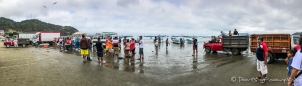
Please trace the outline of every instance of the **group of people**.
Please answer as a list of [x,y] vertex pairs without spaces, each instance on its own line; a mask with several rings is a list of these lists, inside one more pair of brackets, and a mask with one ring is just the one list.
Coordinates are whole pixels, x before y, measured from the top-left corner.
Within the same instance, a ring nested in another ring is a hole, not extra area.
[[[103,44],[100,39],[101,38],[98,38],[95,46],[96,46],[97,51],[98,61],[100,64],[104,64],[105,62],[103,61],[104,53],[105,51],[105,55],[106,55],[110,57],[115,57],[115,55],[118,59],[122,59],[124,58],[120,57],[119,56],[121,49],[121,40],[115,36],[112,41],[112,37],[108,36],[105,42],[105,47]],[[124,47],[124,49],[123,47],[125,57],[124,60],[127,57],[133,57],[131,58],[135,59],[135,51],[136,47],[135,46],[135,41],[133,37],[131,40],[131,41],[125,37],[124,38],[123,43]],[[83,55],[83,60],[85,63],[87,58],[88,60],[87,54],[88,56],[90,51],[91,51],[89,43],[90,40],[85,37],[85,35],[82,35],[82,39],[79,42],[79,43],[81,50],[81,55]],[[140,36],[139,39],[139,51],[140,57],[137,59],[140,60],[144,59],[143,54],[144,41],[142,40],[142,36]]]
[[[54,44],[53,43],[55,49],[57,47],[60,47],[58,48],[63,47],[64,50],[72,50],[73,48],[78,49],[80,48],[80,40],[82,40],[78,37],[77,36],[74,40],[72,37],[61,37],[59,38],[54,38],[54,42],[53,40]],[[91,52],[92,48],[92,44],[93,44],[91,39],[87,39],[87,44],[88,48],[87,49],[89,50],[87,55],[87,59],[88,61],[92,61],[90,58],[91,55],[89,55],[93,52]]]
[[220,34],[217,38],[216,36],[211,36],[211,41],[210,39],[209,43],[217,43],[221,42],[222,36],[238,36],[239,35],[237,29],[234,29],[233,35],[231,31],[231,29],[228,34],[228,35],[222,31],[221,32],[221,36]]
[[228,34],[227,34],[222,31],[221,32],[221,36],[238,36],[239,34],[237,30],[238,29],[234,29],[233,35],[231,31],[231,29]]
[[211,41],[210,39],[209,43],[217,43],[221,42],[221,38],[222,39],[220,36],[216,37],[217,36],[211,36]]
[[[287,57],[285,60],[288,65],[288,72],[287,74],[289,78],[287,79],[288,83],[287,81],[288,86],[292,86],[290,85],[294,84],[294,86],[302,86],[302,75],[301,77],[302,71],[301,73],[302,67],[302,53],[301,49],[302,43],[302,35],[300,35],[300,37],[298,41],[298,43],[295,47],[294,50],[291,50],[287,51]],[[263,84],[264,84],[266,80],[266,76],[268,73],[267,64],[268,64],[267,60],[268,54],[268,48],[266,44],[266,43],[263,42],[263,37],[258,37],[258,45],[256,50],[257,64],[257,71],[259,72],[259,76],[256,79],[260,80],[260,83]]]

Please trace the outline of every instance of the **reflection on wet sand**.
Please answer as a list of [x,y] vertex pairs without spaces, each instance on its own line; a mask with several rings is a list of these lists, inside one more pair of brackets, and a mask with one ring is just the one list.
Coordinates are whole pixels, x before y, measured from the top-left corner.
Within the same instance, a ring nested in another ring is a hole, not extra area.
[[124,65],[123,63],[124,69],[124,71],[129,72],[135,72],[135,62],[133,58],[128,58],[124,59]]
[[197,69],[198,64],[198,60],[197,56],[193,56],[193,69]]

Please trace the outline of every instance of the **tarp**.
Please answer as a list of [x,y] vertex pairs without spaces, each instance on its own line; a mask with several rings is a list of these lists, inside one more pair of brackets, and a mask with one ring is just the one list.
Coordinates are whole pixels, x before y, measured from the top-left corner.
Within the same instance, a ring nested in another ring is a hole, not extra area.
[[81,32],[77,32],[72,35],[80,35],[85,34],[87,33]]
[[102,32],[103,35],[116,35],[118,33],[112,32]]

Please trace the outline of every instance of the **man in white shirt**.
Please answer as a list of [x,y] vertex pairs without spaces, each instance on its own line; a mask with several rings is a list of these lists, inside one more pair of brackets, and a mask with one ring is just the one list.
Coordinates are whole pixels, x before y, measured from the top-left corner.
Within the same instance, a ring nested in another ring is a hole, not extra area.
[[14,41],[13,39],[14,45],[14,47],[18,47],[18,41],[16,37]]
[[144,41],[142,40],[142,36],[139,36],[139,50],[140,58],[138,60],[144,59],[143,54]]

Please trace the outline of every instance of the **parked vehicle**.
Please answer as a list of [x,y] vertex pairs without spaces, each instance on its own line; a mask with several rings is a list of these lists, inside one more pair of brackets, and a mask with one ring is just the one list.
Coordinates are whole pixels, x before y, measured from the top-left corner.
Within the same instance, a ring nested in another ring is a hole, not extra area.
[[34,39],[38,39],[37,42],[38,44],[49,43],[51,45],[52,45],[54,38],[58,38],[61,37],[61,32],[39,32],[35,35]]
[[247,34],[241,33],[241,35],[237,36],[223,36],[221,40],[221,42],[212,42],[204,43],[203,47],[207,53],[210,53],[211,51],[215,52],[220,51],[230,52],[234,55],[236,55],[240,54],[241,51],[244,51],[248,49],[249,45],[249,35]]
[[[18,41],[18,45],[22,45],[22,47],[25,47],[31,44],[30,41],[30,39],[26,38],[19,38]],[[14,46],[14,44],[13,40],[9,40],[11,41],[5,41],[4,44],[7,48],[13,46]]]
[[34,38],[36,34],[34,33],[19,33],[18,38],[26,38],[30,39],[31,44],[33,44],[35,40],[32,38]]
[[300,36],[299,35],[301,34],[292,34],[294,35],[286,34],[252,34],[251,37],[250,50],[255,53],[256,51],[257,45],[258,45],[257,41],[257,37],[262,36],[264,38],[264,42],[265,42],[268,48],[268,53],[267,62],[270,63],[271,63],[275,60],[281,58],[286,58],[287,52],[288,51],[294,49],[294,48],[297,44],[297,40],[298,40]]

